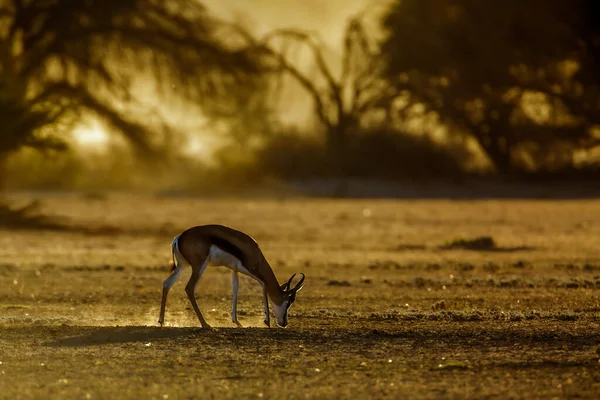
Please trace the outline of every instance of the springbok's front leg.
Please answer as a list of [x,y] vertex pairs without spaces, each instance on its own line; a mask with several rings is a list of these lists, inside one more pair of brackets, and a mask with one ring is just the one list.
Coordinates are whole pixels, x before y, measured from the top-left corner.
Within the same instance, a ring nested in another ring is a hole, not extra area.
[[232,300],[232,322],[236,324],[239,328],[243,326],[238,322],[237,317],[237,304],[239,284],[239,279],[238,272],[234,270],[233,272],[232,270],[232,291],[233,295]]
[[206,261],[199,270],[193,268],[191,276],[187,284],[185,289],[186,293],[201,324],[203,328],[211,328],[211,326],[205,321],[197,304],[195,296],[195,289],[204,271],[208,265],[208,261]]
[[267,327],[270,327],[270,318],[269,307],[268,296],[265,284],[261,282],[263,293],[264,308],[265,318],[264,322]]

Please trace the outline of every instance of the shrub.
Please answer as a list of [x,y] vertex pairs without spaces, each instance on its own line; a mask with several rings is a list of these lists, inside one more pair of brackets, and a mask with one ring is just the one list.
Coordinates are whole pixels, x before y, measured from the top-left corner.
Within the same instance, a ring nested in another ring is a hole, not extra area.
[[334,171],[339,171],[344,177],[393,179],[414,178],[439,178],[458,177],[464,173],[463,163],[468,157],[466,150],[442,145],[424,136],[420,137],[387,130],[367,130],[351,135],[338,158],[341,165],[333,166],[326,150],[324,142],[314,137],[303,136],[296,133],[285,133],[268,140],[256,153],[256,162],[257,170],[264,174],[270,174],[280,178],[320,178],[332,175]]

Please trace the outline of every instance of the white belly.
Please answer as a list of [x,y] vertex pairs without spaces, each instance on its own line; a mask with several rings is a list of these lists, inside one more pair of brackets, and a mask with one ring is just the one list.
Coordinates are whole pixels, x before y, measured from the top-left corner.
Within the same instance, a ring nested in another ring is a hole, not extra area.
[[214,245],[212,245],[209,252],[208,261],[208,265],[216,267],[219,266],[224,266],[233,270],[239,272],[243,273],[247,275],[251,275],[238,258]]

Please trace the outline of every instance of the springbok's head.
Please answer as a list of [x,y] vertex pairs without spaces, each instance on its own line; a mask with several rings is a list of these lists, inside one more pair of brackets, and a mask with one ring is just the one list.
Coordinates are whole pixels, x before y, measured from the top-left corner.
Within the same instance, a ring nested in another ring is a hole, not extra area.
[[280,286],[283,292],[283,302],[279,305],[273,305],[273,309],[277,320],[277,324],[282,327],[286,327],[288,323],[288,311],[291,306],[295,300],[296,296],[296,293],[302,289],[305,278],[305,274],[301,273],[302,277],[298,283],[292,288],[290,288],[291,283],[296,274],[292,275],[288,281]]

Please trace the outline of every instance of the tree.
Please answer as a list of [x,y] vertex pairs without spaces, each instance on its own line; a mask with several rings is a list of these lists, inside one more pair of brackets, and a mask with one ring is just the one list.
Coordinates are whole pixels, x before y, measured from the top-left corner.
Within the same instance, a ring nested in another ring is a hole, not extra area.
[[[133,89],[141,82],[151,82],[160,94],[171,94],[199,104],[227,102],[229,94],[257,74],[260,69],[254,58],[242,47],[234,29],[211,17],[200,2],[192,0],[0,0],[0,170],[8,155],[24,147],[42,150],[67,148],[64,134],[87,114],[94,115],[127,140],[137,154],[156,160],[161,153],[161,143],[172,127],[154,119],[148,123],[145,116],[130,112],[131,106],[139,101],[133,94]],[[0,208],[0,222],[9,226],[34,227],[42,226],[56,228],[54,224],[35,214],[36,208],[31,206],[15,209],[3,204]]]
[[382,22],[388,34],[381,46],[387,65],[385,76],[398,93],[408,90],[412,102],[423,104],[429,111],[438,113],[445,123],[473,137],[500,173],[508,173],[523,165],[528,159],[532,169],[557,168],[556,155],[562,155],[562,167],[572,163],[572,154],[577,150],[599,145],[592,128],[600,124],[600,88],[598,80],[598,5],[592,0],[577,0],[569,2],[558,0],[539,0],[491,2],[464,0],[403,0],[394,2]]
[[136,100],[132,94],[132,87],[142,79],[154,80],[159,91],[170,92],[201,104],[209,99],[211,103],[227,99],[228,91],[258,71],[258,66],[250,55],[235,42],[235,31],[211,17],[201,2],[188,0],[0,0],[0,159],[24,146],[42,149],[65,147],[59,133],[68,129],[87,112],[99,117],[111,128],[119,133],[142,154],[150,155],[158,153],[157,138],[167,127],[144,123],[143,117],[127,112],[127,106]]
[[599,85],[600,83],[600,55],[600,2],[593,0],[581,0],[578,6],[579,13],[581,17],[576,27],[575,32],[584,44],[583,48],[585,55],[582,59],[582,63],[586,65],[580,69],[578,78],[584,81],[592,81]]
[[[331,164],[332,173],[341,175],[342,159],[348,145],[349,138],[361,128],[369,115],[382,107],[387,110],[391,92],[380,77],[383,64],[376,45],[366,32],[360,16],[349,19],[346,26],[340,61],[339,73],[328,61],[328,49],[316,34],[298,29],[276,29],[259,39],[244,31],[245,36],[255,47],[268,71],[280,78],[285,76],[290,77],[302,87],[311,97],[315,116],[324,134],[326,151]],[[299,64],[300,56],[310,58],[308,69]]]

